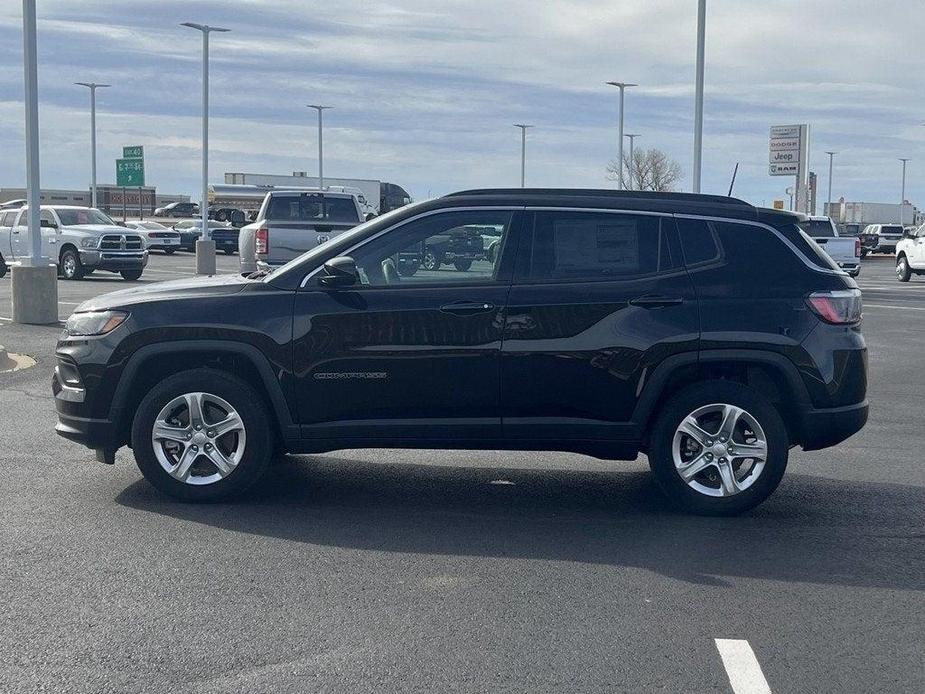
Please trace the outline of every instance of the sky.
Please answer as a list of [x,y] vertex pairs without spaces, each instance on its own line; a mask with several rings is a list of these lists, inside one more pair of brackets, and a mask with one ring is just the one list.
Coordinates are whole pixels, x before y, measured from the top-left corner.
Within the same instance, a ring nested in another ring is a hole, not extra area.
[[[605,168],[616,156],[618,92],[606,80],[639,83],[626,97],[626,132],[641,133],[636,147],[658,147],[680,163],[684,174],[679,189],[691,189],[697,0],[343,0],[316,4],[305,0],[78,0],[38,0],[38,37],[41,180],[45,188],[89,187],[89,93],[75,81],[111,83],[97,94],[98,183],[113,183],[122,145],[144,145],[147,181],[163,193],[200,194],[201,34],[178,24],[189,21],[227,27],[231,33],[211,35],[210,182],[221,182],[224,171],[270,173],[317,172],[316,115],[305,103],[334,105],[325,115],[325,173],[329,176],[388,180],[403,186],[418,200],[465,188],[519,185],[520,133],[512,123],[534,123],[527,142],[527,184],[534,187],[613,187]],[[782,197],[792,178],[768,176],[768,129],[775,124],[810,123],[812,130],[811,168],[820,175],[820,201],[827,194],[828,150],[836,150],[833,198],[891,202],[901,199],[901,157],[910,157],[906,199],[925,206],[925,1],[905,0],[708,0],[703,192],[726,194],[735,163],[741,165],[734,194],[762,206]],[[21,1],[0,0],[0,186],[23,186],[25,174]]]

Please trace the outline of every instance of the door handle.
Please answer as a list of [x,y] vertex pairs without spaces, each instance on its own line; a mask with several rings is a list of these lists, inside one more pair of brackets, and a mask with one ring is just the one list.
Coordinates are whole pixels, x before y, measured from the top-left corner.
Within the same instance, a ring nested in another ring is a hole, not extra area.
[[18,230],[14,230],[13,229],[12,234],[17,235],[21,232]]
[[486,302],[457,301],[440,307],[440,311],[457,315],[473,315],[490,311],[495,308],[493,304]]
[[684,300],[680,297],[673,297],[649,295],[630,300],[629,303],[634,306],[648,309],[659,308],[678,305],[682,304]]

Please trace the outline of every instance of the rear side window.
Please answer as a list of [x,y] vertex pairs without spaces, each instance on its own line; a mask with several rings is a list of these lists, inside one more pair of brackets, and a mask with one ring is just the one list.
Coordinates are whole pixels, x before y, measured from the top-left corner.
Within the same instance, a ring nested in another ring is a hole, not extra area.
[[661,229],[661,218],[656,216],[586,212],[553,212],[535,212],[532,250],[527,278],[533,280],[598,281],[648,275],[672,266],[667,242]]
[[271,196],[267,212],[268,221],[341,222],[359,222],[359,216],[353,198],[331,197],[314,194],[303,194],[295,196]]
[[684,261],[687,266],[697,265],[714,261],[721,256],[715,232],[708,223],[700,220],[678,219],[677,222],[681,240]]
[[[728,267],[734,268],[750,286],[758,288],[799,286],[801,277],[808,271],[802,259],[780,238],[772,231],[764,227],[728,222],[710,223],[719,238]],[[792,228],[802,236],[804,245],[815,249],[811,258],[804,250],[806,256],[821,268],[828,269],[837,268],[825,252],[793,223]]]
[[839,270],[838,266],[824,250],[797,224],[784,224],[776,227],[812,264],[821,269],[828,270]]

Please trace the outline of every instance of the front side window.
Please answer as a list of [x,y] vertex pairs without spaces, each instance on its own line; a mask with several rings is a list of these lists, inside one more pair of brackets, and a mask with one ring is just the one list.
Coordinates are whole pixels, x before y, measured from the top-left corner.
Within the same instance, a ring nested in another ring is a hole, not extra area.
[[536,212],[534,219],[533,243],[527,277],[532,280],[593,281],[627,278],[652,274],[671,265],[669,249],[661,229],[661,218],[656,216],[591,212]]
[[4,213],[2,217],[2,221],[0,221],[0,225],[5,226],[12,227],[16,217],[17,213],[16,211]]
[[513,217],[513,211],[477,210],[440,213],[417,219],[390,231],[353,252],[361,284],[374,287],[395,286],[418,286],[473,283],[478,284],[497,281],[502,251],[509,234]]

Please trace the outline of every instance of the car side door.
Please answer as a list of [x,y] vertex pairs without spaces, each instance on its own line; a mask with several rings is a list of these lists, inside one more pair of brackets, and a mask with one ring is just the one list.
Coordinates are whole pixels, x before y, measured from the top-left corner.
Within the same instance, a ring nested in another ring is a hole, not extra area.
[[917,270],[921,270],[925,269],[925,223],[915,231],[911,240],[910,248],[911,250],[909,262],[911,267]]
[[692,284],[683,266],[674,219],[669,216],[606,210],[529,210],[525,225],[529,230],[521,244],[505,322],[502,352],[502,415],[505,438],[514,441],[546,441],[562,439],[615,443],[639,441],[640,432],[631,419],[645,380],[666,358],[684,351],[696,356],[699,336],[699,310]]
[[[325,441],[355,440],[357,447],[371,441],[395,440],[414,445],[500,439],[500,354],[505,305],[510,286],[520,213],[516,208],[471,208],[433,211],[402,221],[345,252],[355,263],[357,275],[350,286],[324,285],[320,271],[305,278],[295,300],[293,326],[293,387],[303,438],[323,447]],[[483,226],[498,227],[507,243],[493,263],[482,257],[464,269],[446,268],[428,271],[420,265],[426,239],[453,229]]]
[[59,245],[59,237],[63,230],[59,219],[52,209],[42,209],[40,213],[40,224],[42,240],[42,252],[44,256],[57,262],[60,252]]

